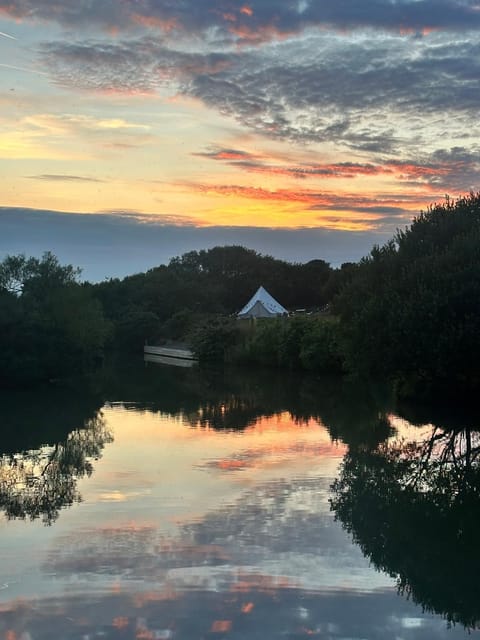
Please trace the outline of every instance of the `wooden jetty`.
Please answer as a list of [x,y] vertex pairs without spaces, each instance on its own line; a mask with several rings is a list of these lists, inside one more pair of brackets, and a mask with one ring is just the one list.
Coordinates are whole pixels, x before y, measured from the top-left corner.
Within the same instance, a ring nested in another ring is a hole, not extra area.
[[154,361],[154,360],[150,358],[154,356],[157,358],[155,361],[167,363],[175,361],[182,361],[194,363],[197,359],[191,350],[183,348],[160,346],[144,345],[144,353],[145,357],[149,356],[149,361]]
[[183,358],[178,358],[167,356],[163,356],[145,353],[144,356],[144,363],[150,363],[163,364],[176,367],[187,368],[192,368],[197,364],[197,360],[191,360]]

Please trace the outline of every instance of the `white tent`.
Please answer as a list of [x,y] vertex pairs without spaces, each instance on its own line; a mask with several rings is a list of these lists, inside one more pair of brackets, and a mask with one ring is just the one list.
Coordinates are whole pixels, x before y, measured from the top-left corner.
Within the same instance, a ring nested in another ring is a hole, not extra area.
[[238,314],[238,317],[242,318],[251,317],[272,317],[287,314],[287,310],[277,301],[261,286],[246,305],[242,309]]

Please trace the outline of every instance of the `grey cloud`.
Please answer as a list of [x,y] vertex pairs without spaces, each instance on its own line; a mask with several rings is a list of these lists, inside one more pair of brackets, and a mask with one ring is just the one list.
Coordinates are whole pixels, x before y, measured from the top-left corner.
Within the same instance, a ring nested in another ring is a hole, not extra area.
[[98,183],[106,181],[96,178],[89,177],[83,176],[69,175],[55,174],[41,174],[37,175],[28,176],[28,178],[32,179],[48,181],[56,181],[79,182],[95,182]]
[[156,227],[196,227],[205,224],[199,220],[186,215],[164,214],[159,215],[144,213],[139,211],[126,209],[106,209],[97,211],[96,210],[95,215],[99,215],[111,217],[115,220],[126,222],[128,220],[135,224],[147,224]]
[[374,244],[383,244],[390,235],[390,231],[361,232],[333,231],[319,228],[307,229],[280,229],[245,227],[197,227],[191,224],[174,225],[167,216],[167,224],[162,224],[163,216],[138,216],[134,213],[70,214],[51,211],[0,207],[0,260],[8,254],[24,253],[37,256],[48,250],[53,251],[62,262],[71,263],[82,268],[84,278],[95,281],[110,277],[121,277],[167,263],[171,258],[192,250],[208,249],[217,245],[242,245],[272,256],[294,262],[305,262],[320,257],[335,266],[347,261],[356,261],[369,252]]
[[234,117],[244,126],[268,136],[302,142],[332,141],[365,153],[404,153],[407,146],[417,146],[433,140],[426,139],[424,130],[436,118],[438,122],[437,131],[443,128],[456,139],[472,136],[472,118],[476,117],[480,96],[480,40],[473,38],[453,44],[440,36],[420,40],[396,37],[349,38],[324,34],[264,47],[260,50],[239,50],[226,53],[177,50],[169,47],[168,42],[149,37],[106,43],[95,41],[79,43],[56,42],[43,45],[41,55],[55,82],[63,86],[91,91],[154,92],[164,88],[198,99],[223,114]]
[[269,174],[280,174],[296,178],[323,177],[346,177],[351,178],[357,175],[382,173],[382,167],[376,166],[371,163],[362,163],[344,162],[329,164],[313,164],[285,165],[278,163],[273,164],[263,161],[261,156],[252,154],[241,150],[224,148],[217,148],[209,151],[194,153],[193,156],[224,162],[232,166],[253,172]]
[[141,26],[149,26],[167,31],[172,30],[206,34],[217,37],[221,36],[253,43],[291,34],[313,27],[327,27],[342,30],[347,29],[370,28],[395,31],[404,30],[419,32],[429,29],[437,29],[453,31],[480,28],[480,15],[473,0],[398,0],[394,2],[387,0],[328,0],[304,2],[279,2],[275,0],[250,0],[243,4],[228,0],[185,0],[179,3],[168,0],[126,0],[119,2],[108,0],[93,3],[89,0],[78,0],[74,3],[45,0],[2,0],[0,8],[5,14],[15,18],[56,22],[68,27],[132,29]]
[[451,123],[445,117],[450,113],[476,114],[480,98],[480,54],[478,42],[465,43],[452,55],[448,43],[418,44],[413,55],[409,42],[400,39],[378,40],[374,46],[347,40],[324,44],[321,37],[308,40],[311,47],[310,53],[305,52],[306,41],[294,48],[291,43],[275,47],[276,61],[264,51],[253,64],[246,57],[244,66],[238,64],[216,74],[194,76],[185,91],[223,112],[234,116],[244,124],[269,135],[306,141],[335,140],[367,152],[392,152],[403,145],[407,137],[418,145],[426,117],[439,116],[463,133],[468,122]]
[[[349,206],[349,210],[361,213],[369,213],[381,215],[383,220],[387,218],[391,221],[397,220],[397,217],[402,217],[411,216],[411,211],[405,208],[385,205],[380,205],[376,206]],[[330,207],[330,210],[344,210],[344,207],[338,206],[339,205]]]
[[474,3],[468,0],[401,0],[394,2],[389,2],[385,0],[371,0],[364,2],[357,2],[353,0],[329,0],[321,3],[310,2],[308,17],[315,23],[326,23],[331,26],[346,28],[365,27],[369,26],[394,30],[398,29],[420,31],[427,29],[443,29],[450,30],[475,28],[478,23],[479,17]]
[[109,43],[98,41],[87,41],[80,43],[56,42],[43,44],[40,49],[40,57],[51,74],[54,82],[64,86],[90,91],[153,92],[161,87],[177,83],[186,77],[190,78],[198,74],[216,74],[229,63],[229,57],[219,53],[196,54],[169,49],[161,40],[150,38],[139,39]]
[[408,163],[408,161],[391,162],[392,166],[405,173],[402,177],[405,184],[416,185],[420,183],[431,185],[438,191],[449,192],[453,190],[457,193],[463,193],[477,189],[480,184],[480,147],[476,144],[472,144],[471,148],[455,147],[448,149],[438,149],[429,156],[416,163]]
[[14,0],[0,2],[0,9],[4,14],[16,19],[36,21],[40,20],[58,23],[69,26],[80,26],[91,27],[96,25],[102,28],[109,28],[115,26],[127,26],[129,22],[128,13],[124,4],[111,0],[103,0],[93,3],[88,0],[79,0],[74,3],[68,3],[52,0]]
[[214,160],[226,161],[235,164],[239,162],[244,162],[253,161],[257,156],[248,152],[239,149],[215,147],[207,151],[194,153],[192,154],[193,156],[206,158]]

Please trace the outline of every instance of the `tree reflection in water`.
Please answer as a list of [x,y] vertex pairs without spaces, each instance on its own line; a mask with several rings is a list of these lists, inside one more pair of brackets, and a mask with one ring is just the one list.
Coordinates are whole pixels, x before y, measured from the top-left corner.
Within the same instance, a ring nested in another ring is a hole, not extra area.
[[[8,519],[42,518],[44,523],[51,524],[58,518],[60,509],[82,500],[76,484],[78,479],[93,472],[93,460],[98,460],[105,445],[113,440],[101,413],[96,406],[96,399],[89,398],[73,399],[72,395],[64,392],[61,396],[55,392],[53,399],[48,397],[40,401],[38,396],[20,395],[15,400],[25,402],[25,416],[32,420],[32,403],[38,413],[35,421],[50,421],[48,435],[55,444],[45,445],[45,432],[39,427],[37,434],[38,442],[33,446],[32,423],[28,434],[24,434],[21,430],[23,415],[17,406],[16,423],[10,425],[10,431],[6,428],[0,456],[0,507]],[[75,422],[82,424],[81,428],[71,428]]]
[[430,612],[443,614],[450,623],[460,623],[469,628],[478,628],[480,620],[478,533],[480,506],[480,434],[471,428],[457,429],[432,427],[425,437],[417,441],[388,441],[373,448],[365,447],[351,448],[344,460],[340,477],[334,484],[331,505],[337,517],[375,567],[397,578],[399,591]]
[[192,428],[210,428],[220,431],[241,431],[254,426],[259,419],[289,413],[296,423],[303,424],[314,418],[325,425],[334,440],[340,439],[350,445],[356,442],[380,442],[393,432],[385,416],[393,410],[393,396],[390,384],[374,385],[364,381],[306,374],[302,372],[260,368],[253,369],[232,367],[183,369],[154,364],[137,366],[132,376],[132,361],[120,361],[104,370],[101,384],[108,401],[124,403],[129,398],[128,406],[172,416],[181,415]]
[[[400,591],[427,609],[473,629],[480,619],[477,541],[480,476],[480,436],[473,428],[461,428],[457,420],[441,427],[442,417],[428,412],[410,422],[434,422],[426,437],[415,442],[392,440],[394,401],[389,388],[369,387],[365,381],[340,380],[265,371],[216,370],[211,372],[150,367],[136,369],[130,360],[124,368],[104,369],[91,388],[41,396],[0,396],[3,420],[0,450],[0,507],[8,518],[42,518],[48,525],[58,517],[61,509],[81,499],[77,479],[92,473],[94,462],[112,439],[99,409],[106,403],[121,403],[128,409],[181,417],[186,429],[211,430],[246,433],[264,416],[287,415],[296,428],[312,420],[325,425],[333,441],[341,440],[349,449],[333,491],[332,509],[375,567],[397,578]],[[317,593],[291,585],[268,585],[270,567],[296,553],[303,571],[321,575],[330,566],[323,557],[332,556],[331,573],[340,574],[335,563],[346,548],[324,507],[331,481],[312,476],[286,479],[273,485],[269,480],[216,509],[212,509],[202,518],[184,522],[174,540],[164,539],[155,528],[135,525],[132,531],[106,527],[77,530],[66,547],[53,546],[55,576],[83,575],[87,585],[92,575],[120,577],[128,583],[173,581],[170,586],[177,589],[178,637],[193,637],[199,632],[189,628],[203,616],[205,638],[217,622],[231,620],[240,638],[247,620],[252,620],[251,633],[272,632],[272,619],[278,627],[278,635],[298,637],[301,622],[291,616],[297,605],[312,610],[311,630],[337,625],[342,637],[370,637],[372,618],[381,637],[432,638],[431,626],[407,631],[398,615],[399,606],[405,619],[415,610],[408,602],[374,590],[360,596],[351,589],[323,595],[320,606]],[[118,618],[133,629],[141,611],[155,621],[160,609],[170,618],[175,605],[161,599],[140,607],[137,595],[120,604],[120,593],[114,616],[105,622],[105,602],[94,608],[88,599],[92,628],[110,628],[108,637],[125,637],[124,627],[107,626]],[[236,568],[262,564],[266,567],[258,584],[246,585]],[[245,448],[232,460],[247,469],[259,451]],[[205,589],[205,573],[208,568],[226,589],[223,593]],[[87,637],[83,627],[76,636],[63,629],[57,633],[49,629],[37,637]],[[42,621],[37,620],[37,609],[31,613],[32,627],[54,624],[41,608]],[[60,627],[77,615],[66,617],[63,605],[56,607]],[[23,624],[24,610],[12,611],[13,623]],[[237,589],[241,597],[227,616]],[[290,447],[288,451],[300,456],[307,451]],[[362,616],[366,619],[361,631],[357,627]],[[317,454],[315,447],[310,451],[312,462]],[[244,606],[256,605],[245,615]]]

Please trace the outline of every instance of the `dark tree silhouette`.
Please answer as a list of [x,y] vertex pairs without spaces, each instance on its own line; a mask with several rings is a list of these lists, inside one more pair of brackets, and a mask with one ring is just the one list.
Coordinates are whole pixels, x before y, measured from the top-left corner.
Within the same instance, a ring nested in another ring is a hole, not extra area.
[[369,255],[361,261],[334,304],[335,311],[340,315],[345,355],[350,369],[395,379],[404,393],[428,392],[435,387],[453,395],[464,390],[468,393],[480,384],[478,365],[480,357],[480,316],[479,312],[480,286],[480,192],[454,201],[449,199],[420,213],[406,230],[400,231],[384,247],[375,247]]
[[53,379],[62,378],[91,369],[97,358],[101,356],[110,328],[104,317],[99,301],[94,299],[90,291],[78,282],[79,270],[70,265],[61,265],[53,254],[46,252],[41,259],[27,258],[23,255],[7,256],[0,264],[0,386],[17,387],[37,384]]

